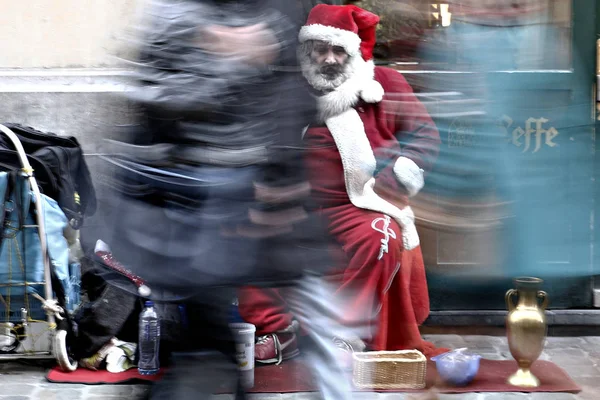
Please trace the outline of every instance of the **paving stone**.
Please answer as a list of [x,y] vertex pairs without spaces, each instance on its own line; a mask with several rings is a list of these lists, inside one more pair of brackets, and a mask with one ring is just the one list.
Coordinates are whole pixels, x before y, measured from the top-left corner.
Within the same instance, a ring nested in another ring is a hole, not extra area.
[[0,396],[0,400],[28,400],[31,398],[28,396]]
[[510,349],[508,345],[497,345],[493,347],[498,351],[502,353],[506,353],[510,354]]
[[[354,393],[353,396],[352,400],[378,400],[382,399],[389,400],[395,400],[395,398],[386,398],[384,394],[376,393]],[[405,394],[399,393],[391,393],[391,395],[396,395],[398,399],[399,400],[408,400]]]
[[583,339],[586,343],[587,344],[592,346],[596,346],[600,347],[600,336],[586,336],[588,337],[584,337]]
[[[600,398],[600,389],[596,386],[591,386],[583,384],[576,382],[581,386],[582,390],[583,391],[579,393],[578,392],[577,397],[581,399],[592,399],[596,400]],[[578,381],[578,379],[575,380]]]
[[482,343],[486,343],[494,345],[500,345],[507,344],[507,340],[506,337],[502,336],[477,335],[463,335],[462,338],[465,342],[469,343],[471,342],[476,343],[480,342]]
[[588,353],[587,354],[590,359],[600,359],[600,351],[587,351],[586,352],[584,348],[584,352]]
[[45,378],[45,371],[31,370],[33,371],[17,370],[19,371],[0,372],[0,383],[12,383],[9,381],[21,381],[25,380],[30,381],[35,380],[38,382],[48,382]]
[[[418,397],[413,394],[401,393],[381,393],[377,394],[372,394],[378,397],[372,397],[371,399],[365,398],[367,400],[418,400]],[[355,400],[354,397],[353,400]]]
[[556,350],[549,350],[545,351],[545,354],[549,355],[549,359],[553,362],[560,366],[575,365],[594,367],[599,366],[599,358],[591,356],[587,353],[579,349],[573,348],[568,349]]
[[482,393],[478,400],[517,400],[528,399],[529,394],[525,393],[515,393],[495,392],[489,393]]
[[462,337],[458,335],[439,335],[436,334],[432,335],[424,335],[425,340],[430,341],[438,347],[444,347],[455,348],[466,347],[466,342]]
[[585,346],[586,342],[583,338],[577,337],[547,337],[546,340],[545,348],[550,349],[557,349],[571,347],[580,347]]
[[30,397],[26,396],[21,396],[17,395],[15,396],[11,395],[9,396],[0,396],[0,400],[30,400]]
[[84,390],[92,386],[83,384],[65,383],[57,383],[49,382],[46,380],[43,381],[45,382],[39,383],[36,386],[44,388],[49,388],[55,390],[63,389]]
[[261,393],[257,394],[250,394],[247,396],[249,400],[283,400],[283,398],[282,394],[264,394]]
[[118,396],[125,397],[134,395],[136,390],[134,385],[121,385],[100,385],[90,386],[87,390],[87,395],[92,396],[102,396],[100,395],[109,396]]
[[502,346],[506,343],[499,338],[487,336],[482,336],[476,335],[478,336],[465,336],[464,340],[466,344],[466,347],[472,350],[483,349],[494,349],[498,346]]
[[308,393],[298,393],[292,394],[294,395],[288,399],[290,400],[321,400],[321,397],[319,393],[315,392],[312,392]]
[[542,349],[549,354],[554,355],[582,355],[590,351],[585,351],[583,346],[579,345],[573,345],[571,346],[567,346],[559,348],[546,348]]
[[587,390],[584,388],[585,389],[576,396],[580,400],[598,400],[600,397],[600,391],[596,390]]
[[463,336],[454,334],[426,334],[422,336],[427,340],[441,340],[441,339],[449,341],[461,341],[465,342]]
[[578,365],[582,366],[593,367],[598,367],[598,363],[595,361],[586,357],[551,357],[549,360],[560,366]]
[[58,390],[54,390],[47,388],[40,388],[31,395],[30,399],[56,400],[78,400],[83,398],[81,390],[66,389]]
[[148,384],[140,384],[134,386],[134,396],[141,396],[145,395],[149,393],[152,387],[152,385]]
[[483,359],[494,360],[506,360],[511,359],[510,354],[508,358],[507,356],[503,354],[498,352],[491,353],[485,352],[479,352],[475,351],[476,354],[480,355]]
[[481,399],[481,395],[477,393],[463,393],[459,394],[438,394],[439,400],[453,400],[458,399],[463,400],[479,400]]
[[600,371],[598,368],[589,366],[581,365],[558,365],[563,369],[573,378],[586,377],[595,377],[600,379]]
[[528,398],[528,399],[535,400],[578,400],[578,396],[568,393],[531,393]]
[[28,373],[36,371],[39,372],[45,372],[45,367],[35,364],[27,364],[16,362],[2,362],[0,365],[0,373],[11,373],[26,372]]
[[600,392],[600,377],[596,376],[598,377],[580,377],[574,378],[577,384],[581,385],[580,386],[592,389],[596,389]]
[[0,388],[0,394],[5,395],[9,395],[13,396],[20,395],[28,395],[32,393],[36,388],[36,386],[29,384],[23,384],[14,383],[10,384],[3,384]]
[[[500,352],[502,359],[503,360],[515,361],[515,359],[509,351],[505,351],[507,352]],[[540,357],[538,360],[544,359]]]
[[119,397],[109,396],[110,397],[104,396],[87,396],[83,398],[86,400],[137,400],[142,398],[132,397],[125,397],[117,396]]
[[567,347],[569,348],[553,349],[548,348],[543,350],[544,352],[552,357],[581,357],[584,358],[588,354],[579,347]]

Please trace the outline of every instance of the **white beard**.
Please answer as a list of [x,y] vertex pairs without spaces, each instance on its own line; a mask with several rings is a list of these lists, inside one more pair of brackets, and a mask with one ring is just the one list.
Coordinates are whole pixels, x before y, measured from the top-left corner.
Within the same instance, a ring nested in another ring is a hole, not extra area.
[[305,50],[301,47],[299,59],[303,75],[310,85],[315,89],[325,93],[317,97],[317,103],[319,111],[318,119],[322,122],[347,110],[355,105],[362,99],[369,103],[376,103],[382,100],[384,91],[380,84],[374,80],[374,64],[370,62],[365,62],[360,55],[356,56],[350,56],[347,60],[341,73],[333,79],[328,79],[319,72],[319,67],[314,64]]
[[309,56],[301,57],[300,61],[303,75],[310,85],[314,88],[320,91],[329,91],[334,90],[346,81],[353,73],[349,58],[344,66],[343,71],[332,79],[327,78],[325,75],[319,72],[320,66],[312,62]]

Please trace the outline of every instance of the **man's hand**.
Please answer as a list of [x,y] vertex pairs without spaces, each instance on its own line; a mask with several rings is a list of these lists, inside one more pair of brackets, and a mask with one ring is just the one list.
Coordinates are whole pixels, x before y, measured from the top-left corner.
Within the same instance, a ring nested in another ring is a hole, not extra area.
[[227,57],[238,58],[252,65],[267,65],[273,62],[276,58],[279,52],[280,46],[275,35],[272,30],[267,28],[265,24],[262,23],[244,27],[229,27],[217,25],[212,25],[202,30],[199,39],[199,46],[207,51]]

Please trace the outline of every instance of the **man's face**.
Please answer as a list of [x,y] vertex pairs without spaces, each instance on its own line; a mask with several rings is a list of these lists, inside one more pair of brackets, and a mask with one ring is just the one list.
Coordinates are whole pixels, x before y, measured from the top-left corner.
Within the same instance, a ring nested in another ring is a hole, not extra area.
[[343,72],[344,66],[348,58],[348,55],[342,46],[333,46],[324,42],[317,41],[313,44],[313,48],[311,52],[311,60],[320,67],[320,72],[327,78],[331,80],[335,79],[336,76]]
[[313,86],[320,90],[333,90],[347,79],[347,69],[349,56],[343,47],[339,46],[335,46],[325,42],[319,41],[315,41],[309,44],[308,60],[303,63],[303,68],[305,75]]

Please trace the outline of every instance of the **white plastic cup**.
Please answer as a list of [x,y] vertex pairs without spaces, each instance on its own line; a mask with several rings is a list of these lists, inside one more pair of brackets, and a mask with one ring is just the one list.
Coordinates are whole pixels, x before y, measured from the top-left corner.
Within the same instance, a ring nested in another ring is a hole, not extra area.
[[254,372],[255,362],[254,358],[255,338],[256,327],[252,324],[246,323],[230,323],[230,327],[233,333],[236,344],[236,358],[238,363],[238,367],[241,376],[242,386],[246,389],[252,388],[254,385]]

